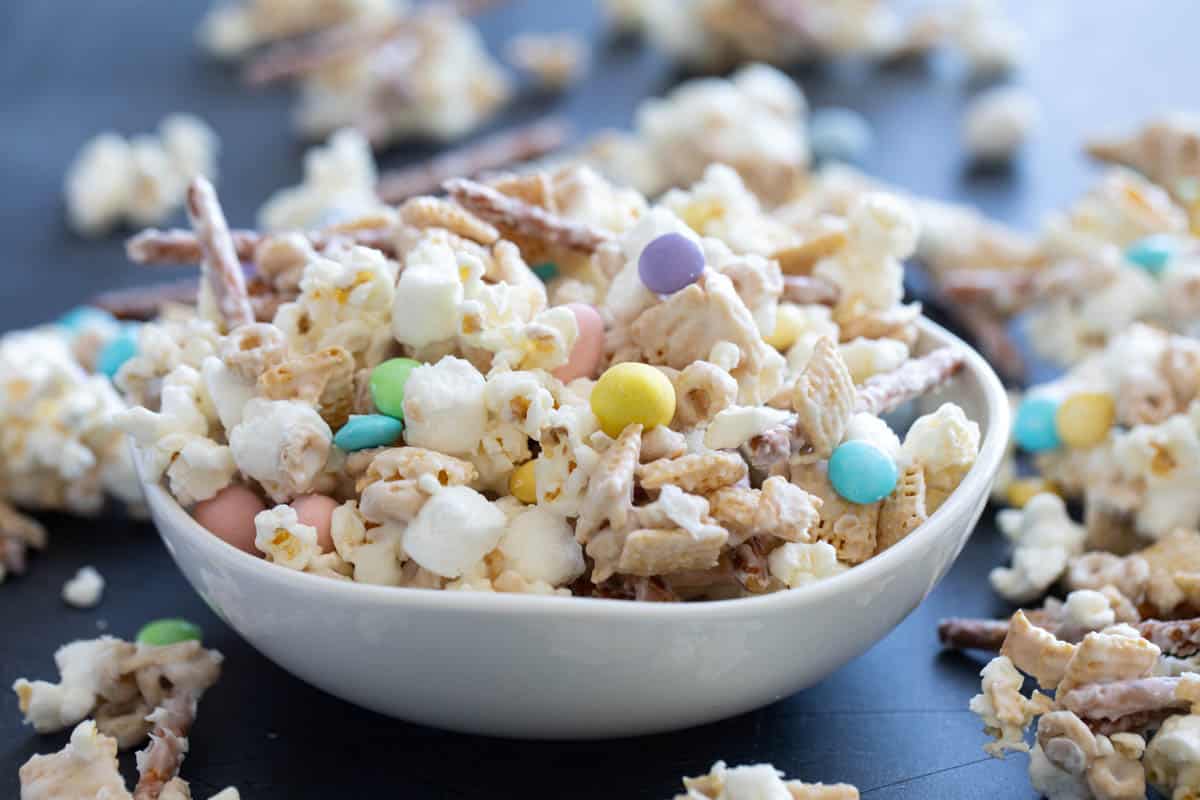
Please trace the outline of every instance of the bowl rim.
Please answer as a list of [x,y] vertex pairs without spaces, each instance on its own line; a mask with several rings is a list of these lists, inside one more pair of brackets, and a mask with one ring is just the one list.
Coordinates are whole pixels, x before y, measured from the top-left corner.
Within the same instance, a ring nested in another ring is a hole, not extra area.
[[919,557],[924,548],[940,535],[950,520],[972,515],[968,509],[982,496],[987,496],[1006,450],[1010,431],[1010,410],[1007,394],[998,376],[982,356],[959,337],[922,315],[917,322],[920,333],[940,346],[956,346],[965,353],[964,373],[971,373],[980,383],[988,420],[976,461],[950,497],[916,530],[888,550],[838,574],[798,587],[758,596],[696,602],[662,603],[612,600],[601,598],[465,591],[443,591],[342,581],[289,569],[238,549],[201,526],[160,484],[144,480],[141,460],[132,441],[134,463],[160,537],[167,538],[161,529],[166,525],[193,541],[210,556],[242,569],[256,569],[264,581],[288,584],[298,591],[342,594],[348,600],[496,614],[531,612],[588,617],[635,614],[639,619],[689,620],[739,617],[779,607],[797,606],[864,589],[903,561]]

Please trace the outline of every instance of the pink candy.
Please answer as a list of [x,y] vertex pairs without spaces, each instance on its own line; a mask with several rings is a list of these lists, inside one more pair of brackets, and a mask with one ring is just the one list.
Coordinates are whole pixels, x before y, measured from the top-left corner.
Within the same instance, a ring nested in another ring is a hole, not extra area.
[[552,371],[552,375],[565,383],[581,377],[594,377],[604,354],[605,339],[603,319],[593,306],[580,303],[571,303],[566,306],[575,316],[579,330],[579,336],[569,356],[567,363]]
[[239,485],[230,485],[219,491],[214,497],[196,504],[193,510],[193,516],[201,525],[220,538],[243,551],[256,555],[261,555],[254,546],[255,534],[254,517],[266,508],[262,500],[249,488]]
[[296,512],[300,523],[316,528],[318,545],[322,552],[328,552],[333,549],[331,533],[331,519],[333,511],[339,506],[338,502],[330,497],[318,494],[312,494],[299,497],[292,501],[291,506]]

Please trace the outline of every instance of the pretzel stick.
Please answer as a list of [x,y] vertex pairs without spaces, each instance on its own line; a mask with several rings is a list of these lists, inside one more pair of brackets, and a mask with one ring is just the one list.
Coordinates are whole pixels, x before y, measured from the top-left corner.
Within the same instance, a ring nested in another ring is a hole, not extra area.
[[94,296],[88,304],[109,312],[118,319],[145,321],[153,319],[166,304],[175,303],[192,305],[197,302],[199,283],[196,278],[186,278],[174,282],[106,291]]
[[1004,378],[1016,381],[1023,377],[1025,370],[1024,358],[1015,342],[1009,334],[1004,320],[998,319],[991,310],[976,304],[947,304],[942,306],[956,323],[962,327],[970,338],[974,340],[996,370]]
[[166,784],[176,778],[188,749],[187,735],[195,719],[196,713],[196,698],[189,692],[182,692],[167,697],[146,719],[154,723],[147,746],[136,755],[139,778],[133,794],[133,800],[158,800]]
[[459,177],[473,177],[483,173],[540,157],[561,147],[570,136],[570,127],[562,118],[552,117],[495,134],[472,144],[446,152],[417,165],[384,173],[377,184],[377,194],[384,203],[396,204],[410,197],[437,191],[446,181]]
[[937,631],[939,640],[943,646],[954,649],[975,649],[991,651],[999,651],[1008,632],[1008,620],[1000,620],[973,618],[947,618],[939,621]]
[[855,408],[857,412],[863,412],[879,415],[894,409],[904,403],[944,384],[963,366],[966,357],[954,347],[942,347],[922,357],[909,360],[894,370],[869,377],[858,390]]
[[[177,264],[198,263],[204,256],[195,233],[179,229],[161,230],[150,228],[139,233],[126,241],[126,254],[131,261],[141,264]],[[308,232],[304,234],[316,250],[323,251],[335,244],[353,244],[377,249],[389,256],[395,256],[396,250],[391,230],[383,228],[362,228]],[[256,247],[270,235],[251,230],[239,229],[230,232],[238,261],[248,262],[254,260]]]
[[452,179],[443,184],[451,198],[486,221],[513,229],[518,233],[556,245],[583,252],[591,253],[616,237],[610,232],[590,225],[565,218],[539,207],[505,195],[486,185],[466,179]]
[[795,275],[784,275],[783,279],[784,283],[782,298],[787,301],[801,305],[836,305],[841,295],[840,287],[824,279],[809,276]]
[[353,22],[327,29],[295,41],[285,41],[272,46],[249,63],[243,72],[243,81],[252,86],[259,86],[273,82],[306,74],[331,64],[361,56],[408,32],[412,22],[407,18],[402,18],[377,28],[365,28],[362,24]]
[[1103,720],[1087,719],[1083,720],[1094,733],[1110,736],[1117,733],[1132,732],[1144,732],[1148,729],[1157,728],[1169,717],[1179,713],[1179,709],[1161,709],[1132,713],[1113,720]]
[[1175,691],[1180,679],[1175,677],[1150,677],[1081,686],[1065,693],[1058,700],[1062,706],[1083,718],[1098,720],[1117,720],[1128,715],[1176,709],[1186,709],[1191,705],[1188,701],[1176,698]]
[[254,322],[254,315],[248,297],[244,277],[224,215],[212,184],[204,177],[195,177],[189,187],[187,194],[187,209],[189,218],[202,251],[202,277],[213,293],[217,308],[229,330]]
[[1027,270],[981,269],[957,269],[947,273],[939,282],[939,292],[949,300],[960,303],[985,302],[998,309],[1011,309],[1020,308],[1033,299],[1034,289],[1034,275]]

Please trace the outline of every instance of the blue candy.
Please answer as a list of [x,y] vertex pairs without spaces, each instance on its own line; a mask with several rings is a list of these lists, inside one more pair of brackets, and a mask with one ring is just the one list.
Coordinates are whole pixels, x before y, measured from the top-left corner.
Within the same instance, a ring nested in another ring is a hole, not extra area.
[[1171,235],[1159,234],[1146,237],[1131,244],[1125,252],[1126,259],[1153,275],[1160,275],[1166,268],[1177,246],[1177,242]]
[[834,451],[828,462],[828,478],[839,495],[851,503],[868,504],[878,501],[891,494],[898,482],[898,470],[895,461],[886,453],[871,443],[861,440],[852,440],[839,445]]
[[560,270],[555,262],[542,262],[531,267],[531,271],[543,282],[548,282],[558,276]]
[[137,354],[137,329],[133,326],[124,326],[117,335],[104,345],[97,356],[96,361],[96,371],[112,379],[126,362]]
[[1014,439],[1021,448],[1029,452],[1038,452],[1056,449],[1061,445],[1055,419],[1059,404],[1057,400],[1044,396],[1030,396],[1024,398],[1017,409],[1013,430]]
[[353,415],[338,431],[334,437],[334,444],[344,451],[349,452],[393,444],[400,436],[405,426],[401,420],[381,414],[371,414],[369,415]]
[[114,317],[104,310],[87,306],[81,306],[68,311],[58,319],[57,324],[73,334],[91,323],[101,324],[116,322]]

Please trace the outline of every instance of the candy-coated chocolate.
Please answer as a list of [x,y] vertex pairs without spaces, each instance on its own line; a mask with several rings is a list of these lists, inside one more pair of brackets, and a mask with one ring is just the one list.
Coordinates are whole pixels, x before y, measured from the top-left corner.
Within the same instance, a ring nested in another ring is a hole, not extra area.
[[544,262],[532,266],[531,270],[538,278],[544,282],[548,282],[559,275],[559,267],[553,262]]
[[140,644],[155,646],[164,646],[192,640],[201,641],[202,637],[202,631],[198,626],[187,620],[179,618],[169,618],[152,621],[143,626],[139,631],[135,640]]
[[98,308],[87,306],[79,306],[65,313],[57,320],[57,324],[70,332],[74,333],[91,324],[115,323],[115,318],[108,312]]
[[867,504],[876,502],[891,494],[898,480],[898,468],[893,458],[876,446],[864,440],[850,440],[838,446],[829,459],[828,476],[831,483],[840,496],[852,503]]
[[353,415],[334,436],[334,444],[342,450],[349,452],[371,448],[391,445],[400,437],[404,428],[402,421],[393,417],[380,414]]
[[266,508],[265,504],[251,489],[241,485],[232,485],[224,488],[211,498],[197,503],[192,510],[193,516],[203,527],[230,544],[250,554],[260,555],[254,545],[255,532],[254,517]]
[[1030,477],[1032,478],[1019,478],[1010,482],[1005,491],[1006,499],[1009,504],[1016,508],[1023,508],[1036,495],[1046,493],[1059,494],[1056,485],[1042,478]]
[[103,346],[96,357],[96,371],[112,379],[122,366],[137,354],[136,330],[125,327],[112,339]]
[[605,344],[605,333],[603,320],[598,312],[593,306],[582,303],[571,303],[566,306],[574,314],[579,332],[578,337],[569,355],[567,363],[553,370],[552,375],[565,383],[581,377],[593,377],[603,357]]
[[1058,436],[1062,443],[1069,447],[1084,448],[1099,444],[1106,439],[1115,421],[1116,415],[1115,403],[1111,395],[1104,393],[1077,393],[1064,400],[1057,410],[1055,416],[1055,423]]
[[510,476],[509,487],[511,494],[523,503],[528,504],[535,504],[537,500],[535,474],[535,460],[530,460],[517,467]]
[[1028,396],[1023,399],[1018,407],[1014,422],[1013,431],[1014,439],[1021,448],[1030,452],[1039,452],[1058,448],[1061,444],[1056,427],[1055,419],[1059,404],[1057,400],[1044,396]]
[[372,370],[369,386],[375,408],[381,413],[397,419],[403,419],[404,390],[412,370],[421,365],[419,361],[408,358],[393,358],[379,364]]
[[662,372],[647,364],[632,362],[624,362],[610,367],[598,380],[591,393],[590,405],[604,432],[615,438],[630,424],[641,423],[646,431],[658,425],[668,425],[674,414],[676,402],[674,387]]
[[789,304],[779,305],[776,317],[776,325],[772,333],[764,338],[767,344],[781,351],[787,351],[798,339],[803,326],[803,319],[801,313],[795,306]]
[[652,291],[661,294],[671,294],[695,282],[703,272],[705,264],[703,252],[696,243],[679,233],[666,233],[652,240],[643,250],[639,258],[639,278]]
[[325,495],[317,494],[311,494],[296,498],[290,504],[297,515],[298,521],[302,524],[310,526],[317,530],[317,541],[322,552],[329,552],[333,547],[331,532],[331,520],[333,512],[340,504],[334,499]]
[[1159,275],[1166,269],[1178,245],[1177,239],[1166,234],[1157,234],[1142,238],[1128,246],[1125,253],[1125,258],[1153,275]]

